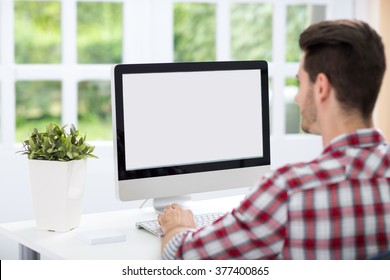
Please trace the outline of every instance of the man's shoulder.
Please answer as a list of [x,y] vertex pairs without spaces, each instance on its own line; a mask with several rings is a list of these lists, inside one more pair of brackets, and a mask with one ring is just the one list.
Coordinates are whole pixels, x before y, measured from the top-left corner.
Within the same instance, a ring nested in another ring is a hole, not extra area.
[[288,164],[276,169],[270,178],[275,184],[283,186],[289,190],[307,188],[333,182],[333,181],[342,179],[339,177],[344,177],[344,171],[346,163],[345,156],[341,153],[338,152],[334,154],[321,155],[315,159],[305,162],[299,162],[292,164]]
[[323,153],[311,161],[288,164],[276,169],[270,178],[274,183],[289,189],[294,189],[309,188],[321,185],[326,185],[336,183],[349,178],[384,177],[390,177],[390,147],[386,142],[368,147],[352,147],[345,149],[336,149]]

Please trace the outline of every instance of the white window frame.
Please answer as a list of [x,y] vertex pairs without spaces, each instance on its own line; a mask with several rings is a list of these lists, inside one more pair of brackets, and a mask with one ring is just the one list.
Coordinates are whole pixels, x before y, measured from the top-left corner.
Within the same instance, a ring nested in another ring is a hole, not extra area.
[[[291,0],[152,0],[51,0],[61,2],[62,8],[61,26],[62,30],[62,64],[28,65],[14,64],[14,0],[2,0],[0,4],[0,39],[1,43],[0,56],[0,78],[1,130],[0,147],[12,147],[15,143],[15,82],[19,80],[57,80],[62,82],[62,91],[67,93],[62,95],[62,123],[73,123],[77,125],[77,98],[78,82],[85,80],[110,80],[110,73],[111,65],[95,65],[77,64],[77,2],[115,2],[123,3],[123,63],[152,62],[168,62],[173,60],[173,7],[175,3],[184,2],[197,3],[215,3],[217,7],[216,20],[217,24],[216,47],[217,60],[230,60],[230,4],[235,3],[269,3],[273,5],[273,59],[269,64],[269,72],[273,87],[272,114],[272,146],[273,164],[278,165],[291,161],[306,158],[319,152],[320,146],[318,138],[310,135],[285,135],[285,102],[283,94],[285,79],[296,75],[298,63],[285,63],[285,42],[286,36],[279,36],[275,34],[285,34],[287,6],[293,4],[314,4],[327,6],[326,19],[352,18],[354,1],[350,0],[339,1],[335,0],[309,0],[303,1]],[[302,146],[306,149],[289,149],[289,147]]]

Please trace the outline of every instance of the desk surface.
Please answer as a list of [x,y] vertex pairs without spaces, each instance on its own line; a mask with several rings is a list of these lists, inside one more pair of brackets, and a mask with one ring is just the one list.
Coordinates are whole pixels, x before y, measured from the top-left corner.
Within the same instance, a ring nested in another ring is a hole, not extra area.
[[[22,245],[31,249],[50,259],[70,259],[79,260],[86,259],[90,260],[97,259],[111,259],[115,260],[126,259],[160,259],[160,239],[146,232],[135,227],[136,221],[156,219],[157,215],[152,208],[135,209],[83,215],[79,227],[68,232],[64,233],[51,232],[36,229],[35,220],[0,224],[0,233],[8,237]],[[230,211],[235,205],[236,207],[243,196],[233,196],[235,197],[220,198],[216,199],[192,202],[191,208],[195,214],[200,213],[218,211]],[[122,233],[126,235],[126,241],[94,245],[90,245],[78,238],[77,235],[81,232],[95,231],[96,230],[113,230]]]

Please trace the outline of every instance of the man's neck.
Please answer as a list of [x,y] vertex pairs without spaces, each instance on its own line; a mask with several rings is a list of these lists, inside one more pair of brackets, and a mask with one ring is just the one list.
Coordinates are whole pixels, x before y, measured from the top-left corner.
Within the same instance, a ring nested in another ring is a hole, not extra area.
[[372,120],[368,121],[369,122],[365,121],[360,118],[355,116],[350,115],[352,116],[341,119],[336,118],[329,122],[321,128],[321,132],[323,143],[323,147],[328,146],[331,141],[335,138],[343,134],[351,133],[359,129],[368,128],[372,128],[373,124]]

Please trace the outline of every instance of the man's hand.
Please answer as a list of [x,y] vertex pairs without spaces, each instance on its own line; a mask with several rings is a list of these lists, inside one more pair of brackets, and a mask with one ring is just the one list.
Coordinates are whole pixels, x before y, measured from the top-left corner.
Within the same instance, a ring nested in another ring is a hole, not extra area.
[[181,231],[183,231],[189,228],[196,228],[194,217],[192,211],[187,209],[183,209],[180,205],[176,204],[172,204],[164,208],[164,213],[158,216],[158,221],[164,233],[164,236],[162,240],[162,245],[161,249],[164,250],[165,246],[174,235]]
[[176,204],[172,204],[164,208],[164,213],[158,216],[158,221],[161,226],[163,231],[165,234],[175,228],[180,227],[192,228],[196,228],[193,214],[191,210],[187,209],[183,209],[180,205]]

